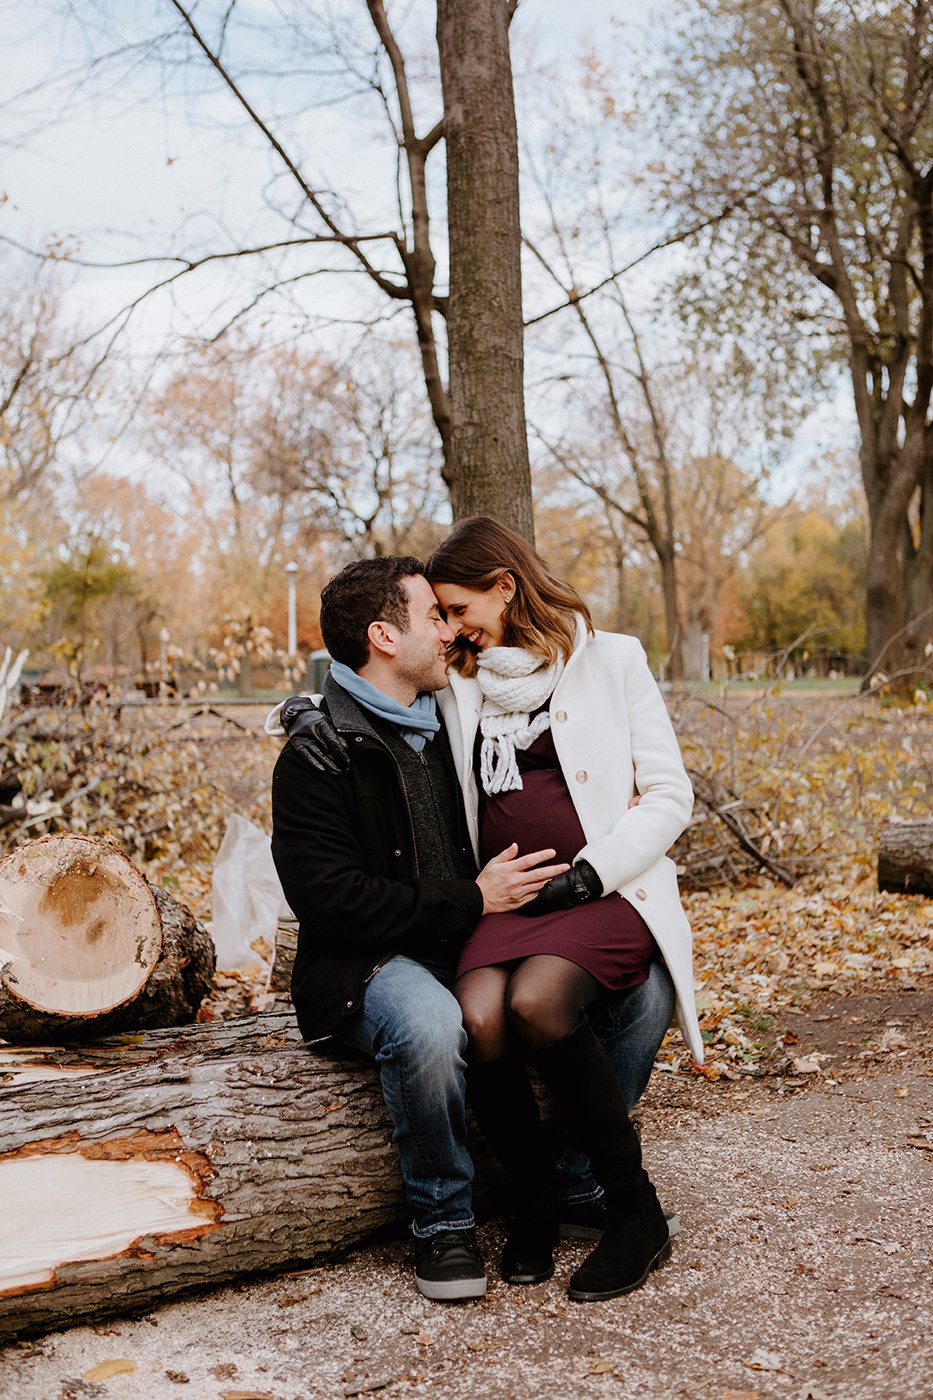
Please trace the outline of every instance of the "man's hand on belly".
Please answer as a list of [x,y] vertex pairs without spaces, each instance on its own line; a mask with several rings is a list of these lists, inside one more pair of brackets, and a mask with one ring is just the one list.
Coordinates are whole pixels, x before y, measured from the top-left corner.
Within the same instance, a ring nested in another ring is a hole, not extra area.
[[517,843],[513,843],[510,847],[488,862],[476,879],[484,898],[484,913],[511,912],[528,903],[549,880],[569,870],[568,864],[540,865],[541,860],[550,860],[556,854],[553,849],[542,850],[519,857]]

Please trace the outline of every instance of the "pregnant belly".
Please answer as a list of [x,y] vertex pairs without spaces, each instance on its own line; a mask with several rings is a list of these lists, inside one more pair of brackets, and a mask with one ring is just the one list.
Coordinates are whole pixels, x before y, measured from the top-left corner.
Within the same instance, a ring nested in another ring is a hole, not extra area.
[[585,837],[560,769],[547,768],[523,773],[523,790],[487,796],[483,814],[481,840],[483,858],[486,862],[514,842],[518,842],[521,854],[552,847],[556,852],[556,861],[570,863],[585,843]]

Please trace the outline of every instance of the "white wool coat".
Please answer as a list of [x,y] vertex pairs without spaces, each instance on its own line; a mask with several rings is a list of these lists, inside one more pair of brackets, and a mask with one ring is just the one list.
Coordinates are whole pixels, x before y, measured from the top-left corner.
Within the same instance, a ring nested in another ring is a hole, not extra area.
[[[674,863],[665,853],[688,824],[694,798],[663,697],[651,674],[643,648],[634,637],[600,632],[591,637],[578,617],[575,646],[550,700],[551,728],[560,766],[587,841],[575,858],[588,860],[600,876],[605,892],[617,891],[631,902],[649,926],[675,985],[680,1027],[694,1060],[702,1062],[703,1046],[695,1009],[691,930],[680,900]],[[472,842],[479,863],[479,798],[472,759],[483,697],[478,681],[450,672],[450,688],[437,693],[463,792]],[[630,810],[628,805],[637,789],[640,803]]]

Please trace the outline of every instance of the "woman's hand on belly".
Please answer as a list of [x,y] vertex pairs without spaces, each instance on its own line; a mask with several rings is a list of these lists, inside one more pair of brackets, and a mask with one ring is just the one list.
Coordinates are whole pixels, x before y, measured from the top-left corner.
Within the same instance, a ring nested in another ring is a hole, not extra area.
[[581,860],[574,863],[570,869],[548,881],[533,900],[521,907],[519,911],[522,915],[537,916],[551,913],[560,910],[568,910],[597,898],[603,894],[603,884],[597,872],[587,860]]

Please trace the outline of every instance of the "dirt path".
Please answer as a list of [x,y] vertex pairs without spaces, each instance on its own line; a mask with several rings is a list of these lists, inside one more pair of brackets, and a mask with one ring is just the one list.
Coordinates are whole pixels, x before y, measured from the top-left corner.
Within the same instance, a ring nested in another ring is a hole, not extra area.
[[[509,1288],[494,1278],[483,1302],[447,1307],[422,1300],[412,1287],[406,1242],[394,1242],[359,1251],[343,1263],[174,1303],[145,1318],[62,1332],[0,1351],[0,1396],[10,1400],[152,1400],[248,1397],[315,1400],[359,1394],[439,1400],[570,1400],[587,1396],[663,1400],[928,1400],[933,1390],[933,1075],[930,1070],[929,992],[830,999],[806,1016],[784,1017],[769,1078],[715,1083],[656,1075],[642,1114],[646,1157],[665,1201],[677,1205],[683,1225],[671,1262],[634,1296],[600,1305],[568,1303],[563,1287],[586,1247],[562,1244],[555,1280],[534,1289]],[[94,1380],[94,1367],[123,1358],[136,1369]],[[821,1075],[795,1072],[790,1060],[823,1055]],[[503,1237],[495,1221],[480,1232],[492,1260]]]

